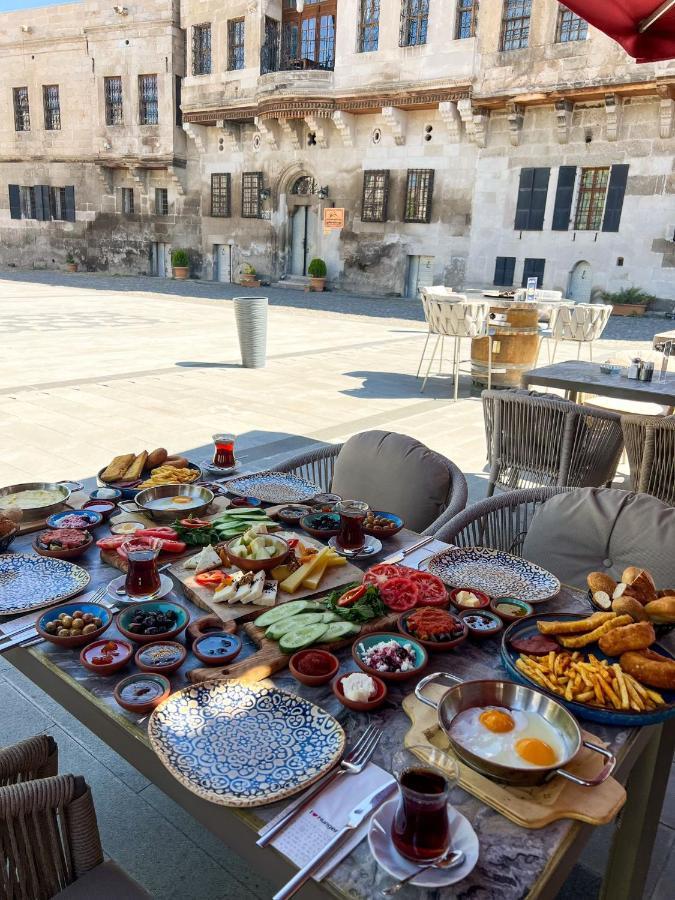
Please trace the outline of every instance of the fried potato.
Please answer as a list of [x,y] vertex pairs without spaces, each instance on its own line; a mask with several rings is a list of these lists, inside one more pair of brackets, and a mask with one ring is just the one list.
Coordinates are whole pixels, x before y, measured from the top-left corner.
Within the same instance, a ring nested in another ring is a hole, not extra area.
[[582,619],[569,621],[537,621],[538,630],[543,634],[550,635],[573,634],[584,634],[592,631],[604,623],[612,619],[616,618],[617,614],[613,612],[597,612],[590,616]]
[[560,637],[559,640],[563,647],[568,648],[581,648],[597,641],[601,636],[618,627],[632,623],[632,619],[629,615],[621,616],[616,616],[616,614],[611,614],[615,617],[605,621],[604,623],[590,632],[572,637]]
[[200,476],[200,471],[193,469],[189,469],[183,468],[177,469],[171,466],[163,465],[153,470],[150,478],[142,482],[140,486],[141,489],[168,484],[176,484],[191,483],[197,480]]

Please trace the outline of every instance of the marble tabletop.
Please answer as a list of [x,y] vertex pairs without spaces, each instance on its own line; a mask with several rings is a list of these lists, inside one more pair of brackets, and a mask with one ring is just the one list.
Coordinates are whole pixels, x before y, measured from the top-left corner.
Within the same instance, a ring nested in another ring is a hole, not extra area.
[[[451,798],[455,806],[472,822],[480,841],[479,861],[473,872],[459,884],[435,893],[438,898],[452,897],[515,900],[527,894],[576,827],[574,822],[564,820],[538,830],[527,830],[517,826],[456,786]],[[400,706],[404,697],[414,690],[415,680],[391,684],[388,701],[380,711],[369,715],[348,711],[336,699],[329,687],[313,688],[301,686],[286,670],[274,676],[273,682],[279,687],[303,696],[322,707],[338,719],[347,733],[348,744],[352,744],[372,721],[383,727],[383,738],[374,757],[376,763],[389,770],[392,755],[400,748],[411,723]],[[114,686],[127,670],[107,678],[90,673],[80,665],[78,651],[66,650],[49,643],[42,643],[20,652],[33,654],[56,677],[71,679],[82,693],[122,727],[132,731],[140,740],[147,742],[147,717],[127,713],[118,706],[113,697]],[[468,641],[457,651],[434,655],[425,673],[447,671],[465,679],[474,678],[507,677],[500,661],[500,646],[497,638],[476,643]],[[390,883],[392,879],[376,864],[365,841],[331,875],[328,890],[341,896],[368,898]],[[119,573],[101,562],[95,546],[78,562],[91,571],[93,588],[108,582]],[[564,588],[558,597],[537,607],[548,611],[560,609],[588,612],[588,604],[580,594]],[[285,802],[255,809],[234,811],[247,826],[256,829],[276,815]],[[633,733],[629,730],[605,727],[592,723],[591,730],[619,753]],[[201,664],[189,653],[185,663],[171,679],[173,689],[179,689],[187,684],[186,671]],[[339,652],[341,671],[348,672],[356,668],[348,648]],[[170,594],[188,608],[193,618],[206,614],[182,597],[180,588]],[[29,537],[17,539],[12,550],[28,551],[30,541]],[[242,631],[244,646],[241,659],[255,651],[255,647]],[[409,544],[418,537],[409,532],[402,535],[396,543]],[[426,547],[409,558],[412,565],[430,552]],[[407,888],[400,893],[402,898],[421,895],[419,889]],[[118,635],[114,625],[105,634],[111,637]],[[387,546],[385,555],[394,548]]]

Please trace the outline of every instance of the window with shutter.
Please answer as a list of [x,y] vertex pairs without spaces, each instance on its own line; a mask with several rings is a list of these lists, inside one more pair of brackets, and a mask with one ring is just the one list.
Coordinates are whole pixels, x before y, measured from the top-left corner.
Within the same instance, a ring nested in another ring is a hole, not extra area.
[[9,184],[8,187],[10,211],[10,217],[13,219],[22,219],[21,208],[21,194],[19,185]]
[[602,229],[603,232],[618,232],[619,228],[626,186],[629,166],[626,164],[612,166],[611,171],[606,199]]
[[511,287],[513,283],[516,259],[515,257],[508,257],[496,256],[495,270],[493,284],[496,286]]
[[577,170],[577,166],[561,166],[559,169],[552,223],[552,230],[565,231],[569,228]]
[[42,221],[51,220],[49,190],[49,186],[43,185],[39,185],[34,188],[35,208],[35,219]]
[[531,258],[525,258],[521,287],[527,287],[528,278],[538,278],[537,287],[541,288],[543,284],[544,271],[545,267],[545,259]]
[[538,168],[525,168],[521,169],[516,213],[514,225],[515,230],[542,230],[543,226],[550,172],[548,166]]
[[64,189],[65,218],[68,221],[76,221],[75,195],[75,190],[74,186],[67,186]]

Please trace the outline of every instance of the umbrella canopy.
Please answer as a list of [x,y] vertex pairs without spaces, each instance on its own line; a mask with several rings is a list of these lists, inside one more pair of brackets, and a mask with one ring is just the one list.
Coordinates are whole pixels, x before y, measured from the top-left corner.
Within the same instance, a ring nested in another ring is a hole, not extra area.
[[675,59],[675,0],[591,0],[565,0],[564,5],[592,25],[604,32],[616,41],[632,56],[639,62],[652,62],[662,60]]

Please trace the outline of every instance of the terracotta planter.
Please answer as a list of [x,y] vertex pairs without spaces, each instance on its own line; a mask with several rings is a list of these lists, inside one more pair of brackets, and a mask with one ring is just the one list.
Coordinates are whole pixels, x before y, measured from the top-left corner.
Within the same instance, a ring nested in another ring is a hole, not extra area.
[[644,316],[647,309],[647,304],[618,304],[613,307],[611,315],[614,316]]
[[76,273],[78,270],[78,264],[76,263],[68,263],[67,262],[66,267],[67,272],[72,273]]
[[189,273],[189,267],[179,267],[173,266],[173,276],[175,280],[187,280]]
[[260,287],[260,282],[257,278],[256,274],[242,274],[240,283],[242,286],[254,288]]
[[325,288],[326,277],[310,277],[310,291],[315,292],[323,292]]

